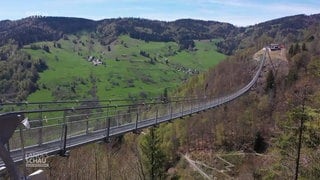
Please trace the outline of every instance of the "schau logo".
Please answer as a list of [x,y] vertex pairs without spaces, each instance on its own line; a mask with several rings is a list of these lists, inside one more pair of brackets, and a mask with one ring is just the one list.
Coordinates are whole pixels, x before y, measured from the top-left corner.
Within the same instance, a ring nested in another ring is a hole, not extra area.
[[27,153],[26,156],[26,167],[33,167],[42,168],[49,167],[48,161],[47,160],[49,156],[47,154],[31,153]]

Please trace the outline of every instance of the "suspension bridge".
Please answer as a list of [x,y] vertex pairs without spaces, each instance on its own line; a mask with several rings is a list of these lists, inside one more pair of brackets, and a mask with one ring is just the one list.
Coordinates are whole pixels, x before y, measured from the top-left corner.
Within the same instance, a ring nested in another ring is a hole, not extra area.
[[[209,96],[197,97],[181,97],[166,99],[153,99],[141,101],[133,104],[125,104],[126,100],[85,101],[71,101],[22,103],[4,103],[0,104],[0,123],[17,121],[20,122],[27,117],[31,128],[24,128],[20,125],[16,124],[9,141],[9,139],[0,139],[0,142],[6,145],[6,149],[9,153],[10,157],[0,159],[0,167],[11,166],[8,162],[20,163],[33,156],[46,155],[54,155],[59,154],[63,156],[66,155],[67,151],[78,146],[98,141],[105,140],[130,132],[137,132],[142,129],[187,116],[220,106],[234,100],[248,92],[255,83],[259,77],[266,59],[267,50],[260,59],[255,74],[249,83],[235,92],[222,97],[213,97]],[[4,132],[9,131],[5,129],[0,130]]]

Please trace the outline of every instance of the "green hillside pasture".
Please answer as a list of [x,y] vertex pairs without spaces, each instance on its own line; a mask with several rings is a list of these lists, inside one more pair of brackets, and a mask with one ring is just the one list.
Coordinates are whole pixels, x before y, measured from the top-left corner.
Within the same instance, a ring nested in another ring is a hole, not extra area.
[[[179,51],[177,43],[171,42],[147,42],[131,38],[127,36],[121,36],[109,46],[103,46],[95,39],[89,35],[85,34],[80,36],[69,36],[56,42],[47,42],[35,43],[40,47],[45,44],[50,47],[50,54],[41,49],[33,50],[27,45],[24,50],[30,54],[33,59],[41,58],[45,60],[49,68],[40,74],[40,79],[38,80],[39,90],[29,96],[28,101],[42,101],[62,99],[90,99],[94,97],[101,99],[109,99],[135,97],[149,97],[156,96],[162,93],[165,88],[174,89],[185,80],[191,76],[191,74],[181,70],[181,66],[185,69],[195,69],[198,71],[204,71],[213,66],[226,57],[223,54],[217,53],[214,42],[208,41],[195,41],[197,51]],[[100,59],[104,65],[93,66],[93,63],[87,61],[88,56],[93,56]],[[144,51],[147,55],[141,55],[140,51]],[[61,46],[57,48],[57,42]]]
[[210,67],[212,67],[219,63],[219,62],[225,58],[225,55],[217,52],[216,41],[204,40],[200,41],[195,41],[196,51],[189,52],[185,51],[183,51],[174,56],[170,57],[170,60],[172,60],[172,62],[180,64],[185,67],[192,67],[197,69],[201,71],[205,71],[206,70]]

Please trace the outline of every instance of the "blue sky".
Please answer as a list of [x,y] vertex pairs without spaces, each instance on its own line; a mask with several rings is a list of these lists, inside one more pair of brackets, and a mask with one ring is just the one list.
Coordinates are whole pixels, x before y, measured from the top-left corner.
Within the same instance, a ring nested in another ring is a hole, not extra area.
[[15,20],[34,15],[57,16],[80,17],[97,20],[106,18],[129,17],[136,17],[169,21],[184,18],[189,18],[207,20],[212,20],[231,23],[238,26],[252,25],[261,22],[285,16],[300,14],[307,14],[307,15],[320,13],[320,0],[27,0],[5,0],[0,3],[0,20],[10,19]]

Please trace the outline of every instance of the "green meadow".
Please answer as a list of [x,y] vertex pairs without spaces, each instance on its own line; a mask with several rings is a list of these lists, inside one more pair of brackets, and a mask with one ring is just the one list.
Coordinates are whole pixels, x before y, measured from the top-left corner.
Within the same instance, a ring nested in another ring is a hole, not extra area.
[[[215,65],[225,58],[226,56],[216,51],[215,40],[195,41],[195,50],[189,51],[184,50],[180,51],[177,43],[173,42],[146,42],[141,40],[133,39],[128,36],[121,36],[110,45],[104,46],[99,43],[97,36],[83,33],[76,36],[74,35],[66,36],[58,41],[54,42],[41,42],[30,45],[24,47],[24,50],[31,55],[32,59],[42,59],[46,61],[48,69],[40,73],[38,84],[39,89],[28,97],[28,101],[73,100],[86,100],[96,98],[101,100],[108,99],[147,98],[158,96],[163,92],[166,87],[170,91],[175,89],[189,78],[202,72]],[[98,59],[103,63],[96,66],[87,60],[91,55],[94,60]],[[45,45],[49,47],[49,52],[43,50],[43,48],[33,48],[36,47],[42,47]]]

